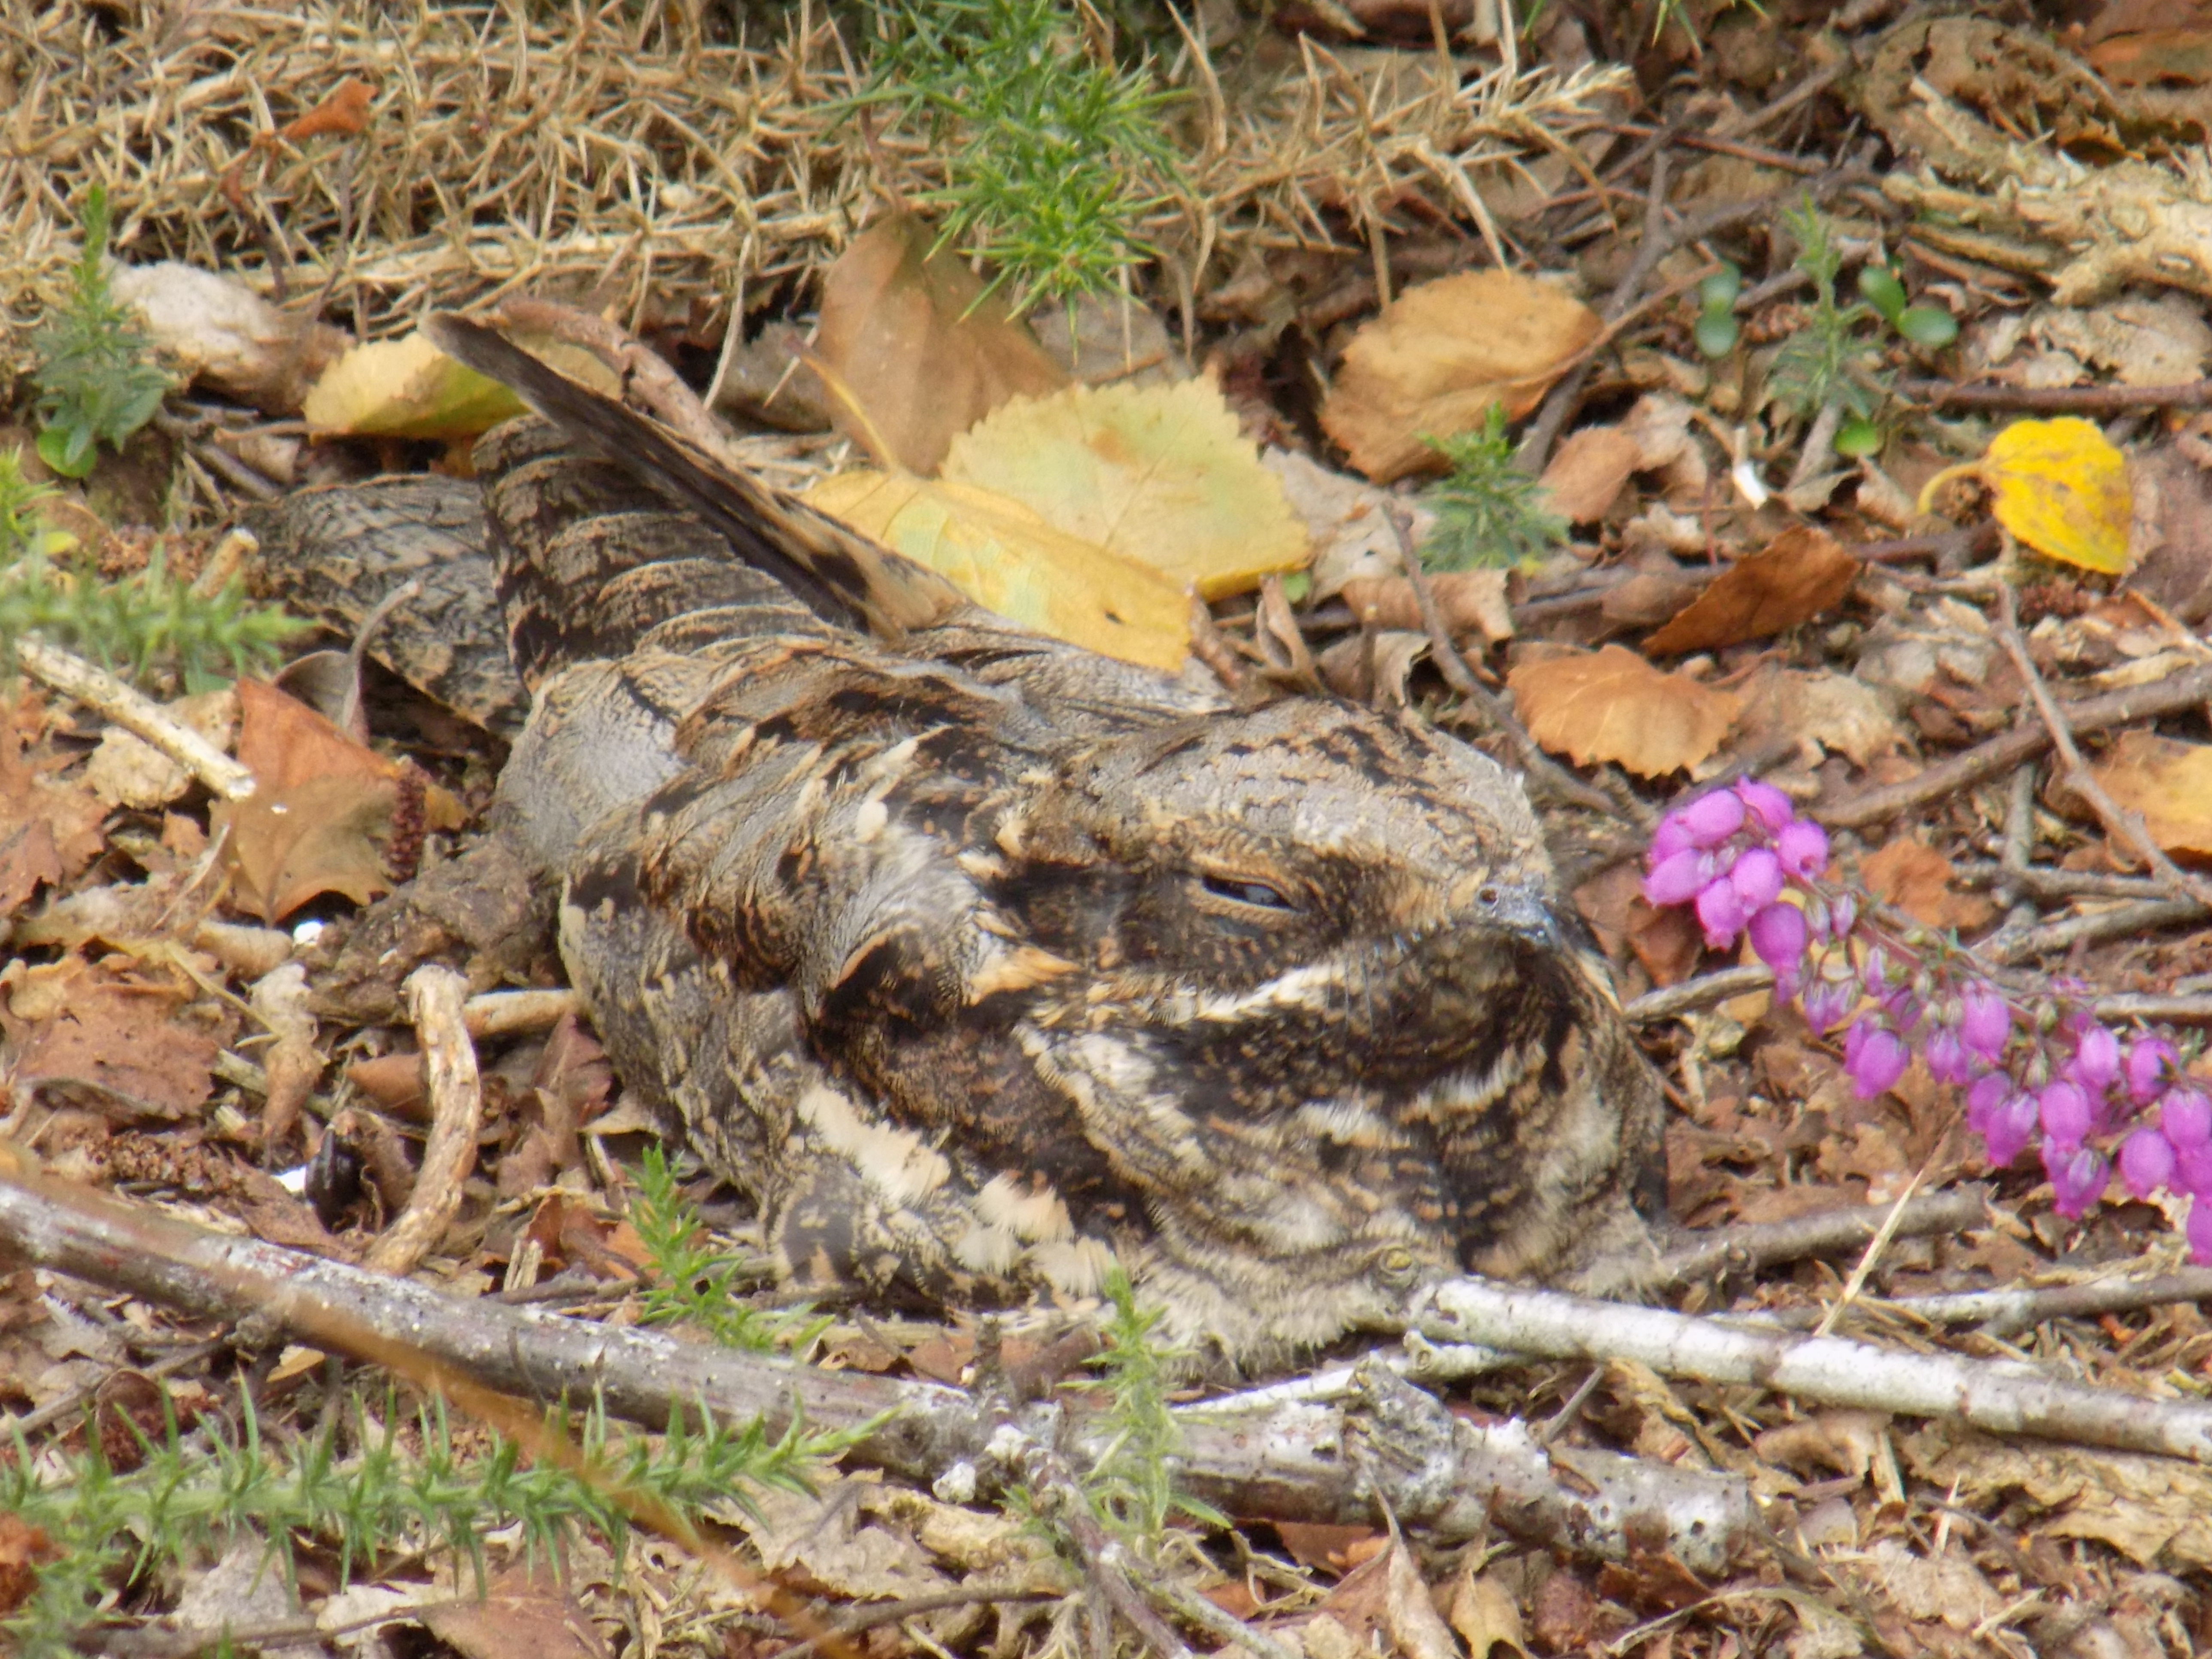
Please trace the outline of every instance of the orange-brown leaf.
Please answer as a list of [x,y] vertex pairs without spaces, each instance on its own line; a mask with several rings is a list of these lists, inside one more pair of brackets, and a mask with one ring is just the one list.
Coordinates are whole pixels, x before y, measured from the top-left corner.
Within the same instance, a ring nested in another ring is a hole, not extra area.
[[1661,672],[1636,653],[1610,644],[1595,653],[1578,652],[1526,663],[1511,670],[1508,682],[1522,719],[1540,745],[1586,765],[1613,761],[1641,775],[1653,778],[1700,763],[1716,751],[1742,707],[1739,697],[1682,675]]
[[97,1103],[121,1103],[127,1113],[173,1120],[196,1112],[213,1090],[210,1071],[220,1045],[206,1033],[176,1024],[168,1018],[181,999],[172,986],[118,977],[73,956],[26,969],[0,1010],[0,1029],[9,1059],[3,1080],[7,1090],[27,1091],[36,1086],[92,1093]]
[[1972,929],[1985,924],[1996,914],[1992,903],[1980,894],[1959,890],[1953,886],[1953,866],[1946,856],[1911,834],[1902,835],[1865,859],[1860,875],[1869,891],[1929,927]]
[[1776,634],[1808,620],[1839,602],[1857,577],[1860,563],[1824,530],[1800,525],[1784,531],[1761,552],[1735,562],[1714,580],[1698,599],[1645,640],[1646,650],[1667,654],[1715,649]]
[[1551,497],[1553,508],[1576,524],[1589,524],[1602,517],[1633,473],[1644,464],[1644,447],[1634,435],[1613,425],[1579,429],[1560,444],[1540,479]]
[[373,89],[365,82],[355,77],[347,77],[313,108],[282,128],[281,137],[295,143],[313,137],[330,135],[345,137],[357,136],[368,126]]
[[2123,810],[2141,814],[2151,840],[2166,851],[2212,855],[2212,745],[2168,739],[2147,732],[2132,731],[2124,733],[2094,773],[2099,783]]

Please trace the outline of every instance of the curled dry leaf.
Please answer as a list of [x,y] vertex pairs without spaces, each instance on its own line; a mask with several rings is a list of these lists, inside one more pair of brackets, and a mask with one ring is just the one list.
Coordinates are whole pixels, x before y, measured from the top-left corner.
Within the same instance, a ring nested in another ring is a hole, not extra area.
[[1188,650],[1189,610],[1184,590],[1151,567],[1055,529],[1022,503],[963,484],[864,471],[836,475],[807,492],[808,503],[945,575],[976,603],[1011,620],[1109,655],[1171,672],[1180,666]]
[[1984,925],[1995,915],[1995,908],[1985,896],[1954,888],[1951,860],[1910,833],[1901,835],[1864,860],[1860,878],[1869,892],[1930,928],[1971,929]]
[[1075,386],[1043,398],[1016,398],[954,441],[945,459],[944,478],[1020,501],[1056,529],[1160,570],[1179,588],[1193,585],[1207,599],[1248,590],[1267,574],[1302,568],[1311,556],[1309,538],[1274,473],[1265,467],[1213,382],[1201,377],[1170,385]]
[[1336,596],[1348,581],[1361,578],[1397,577],[1401,569],[1397,535],[1390,520],[1394,512],[1405,515],[1413,541],[1419,546],[1434,525],[1434,513],[1415,501],[1401,498],[1364,480],[1322,466],[1302,453],[1271,447],[1262,451],[1261,462],[1279,481],[1290,507],[1305,526],[1313,553],[1311,599],[1317,603]]
[[1538,744],[1583,766],[1613,761],[1644,777],[1656,777],[1698,763],[1716,751],[1742,708],[1741,698],[1678,673],[1662,672],[1634,652],[1610,644],[1596,653],[1574,652],[1521,665],[1511,671],[1508,682],[1522,719]]
[[1919,509],[1926,513],[1937,489],[1960,477],[1978,479],[1991,492],[1996,520],[2023,543],[2049,557],[2103,574],[2121,574],[2128,567],[2133,500],[2125,459],[2091,421],[2062,416],[2050,421],[2018,421],[1997,435],[1981,460],[1943,470],[1928,481],[1919,495]]
[[1715,649],[1776,634],[1812,618],[1841,601],[1858,574],[1861,564],[1824,530],[1798,525],[1783,532],[1759,553],[1734,563],[1688,605],[1645,641],[1646,650],[1668,654]]
[[16,1098],[34,1087],[64,1091],[96,1108],[119,1108],[123,1115],[173,1120],[194,1114],[213,1091],[210,1071],[220,1045],[206,1032],[178,1024],[169,1017],[185,999],[173,984],[115,975],[75,955],[13,974],[0,1022],[8,1061],[2,1081]]
[[2165,851],[2212,856],[2212,745],[2168,739],[2142,730],[2124,732],[2093,771],[2097,781],[2123,810],[2141,814],[2151,840]]
[[27,701],[13,711],[0,706],[0,924],[28,902],[40,884],[57,884],[76,874],[99,856],[105,844],[99,830],[107,810],[100,799],[80,786],[57,784],[43,777],[22,758],[23,728],[36,726],[35,703]]
[[1740,688],[1745,704],[1743,737],[1755,744],[1782,738],[1794,739],[1808,764],[1818,764],[1823,750],[1843,754],[1861,769],[1905,747],[1906,736],[1880,692],[1860,678],[1831,671],[1801,671],[1768,663]]
[[1632,475],[1644,464],[1644,447],[1634,434],[1618,427],[1599,426],[1583,428],[1570,435],[1558,448],[1540,478],[1554,509],[1575,524],[1588,524],[1601,519]]
[[[1513,622],[1506,594],[1507,571],[1471,570],[1440,573],[1429,578],[1432,592],[1448,631],[1456,638],[1477,633],[1494,643],[1513,637]],[[1355,617],[1385,629],[1421,630],[1425,626],[1413,586],[1404,576],[1364,577],[1345,581],[1340,593]]]
[[1025,325],[1010,317],[1003,301],[982,297],[982,285],[966,264],[947,251],[930,253],[935,234],[910,213],[896,213],[872,226],[849,245],[825,275],[814,356],[857,404],[830,398],[832,422],[883,464],[926,476],[936,473],[954,439],[1015,394],[1042,396],[1067,384],[1068,374],[1046,354]]
[[1510,272],[1492,270],[1457,275],[1410,288],[1358,331],[1349,346],[1320,415],[1322,425],[1358,468],[1378,483],[1443,466],[1442,459],[1424,439],[1456,435],[1480,427],[1492,405],[1503,404],[1509,419],[1526,415],[1602,331],[1597,314],[1553,284]]

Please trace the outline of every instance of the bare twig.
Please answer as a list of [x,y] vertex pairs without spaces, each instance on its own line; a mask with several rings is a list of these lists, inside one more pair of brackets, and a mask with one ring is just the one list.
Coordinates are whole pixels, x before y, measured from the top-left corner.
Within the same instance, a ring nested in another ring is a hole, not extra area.
[[2030,1364],[1892,1352],[1859,1341],[1763,1333],[1662,1310],[1457,1279],[1431,1290],[1420,1328],[1435,1340],[1477,1342],[1551,1359],[1635,1359],[1666,1376],[1753,1385],[1824,1404],[1960,1421],[1988,1432],[2029,1435],[2212,1463],[2212,1404],[2136,1396],[2066,1381]]
[[[2212,1298],[2212,1268],[2190,1268],[2144,1279],[2110,1278],[2084,1283],[1895,1298],[1867,1298],[1858,1304],[1859,1310],[1869,1315],[1889,1315],[1938,1326],[1978,1325],[1985,1334],[2002,1337],[2052,1319],[2094,1316],[2179,1303],[2193,1303]],[[1820,1309],[1810,1308],[1765,1311],[1745,1318],[1788,1328],[1810,1327],[1820,1318]]]
[[[932,1612],[965,1606],[1034,1603],[1061,1599],[1068,1591],[979,1584],[883,1602],[866,1603],[851,1609],[833,1621],[832,1629],[841,1636],[856,1635]],[[817,1638],[811,1638],[777,1650],[773,1659],[803,1659],[815,1650]]]
[[2206,907],[2192,899],[2159,899],[2124,905],[2039,926],[1978,945],[1977,953],[2005,966],[2070,949],[2076,945],[2139,935],[2200,919],[2207,914]]
[[1908,379],[1896,384],[1899,395],[1941,409],[2068,413],[2094,416],[2146,410],[2212,407],[2212,379],[2148,386],[2113,385],[2076,387],[2027,387],[1992,383],[1958,384],[1940,380]]
[[[1652,1291],[1674,1288],[1723,1272],[1749,1275],[1771,1264],[1826,1255],[1866,1244],[1881,1231],[1892,1212],[1892,1206],[1868,1206],[1862,1208],[1829,1210],[1781,1222],[1748,1224],[1720,1230],[1686,1241],[1638,1269],[1635,1282]],[[1987,1189],[1970,1186],[1915,1198],[1895,1208],[1894,1237],[1919,1237],[1952,1233],[1986,1224]]]
[[1401,567],[1413,593],[1433,659],[1449,686],[1509,739],[1519,764],[1559,799],[1628,822],[1633,822],[1610,797],[1572,775],[1545,754],[1511,711],[1474,675],[1453,641],[1433,588],[1414,549],[1410,516],[1394,507],[1386,510],[1397,543]]
[[550,1030],[563,1018],[582,1009],[575,993],[570,989],[529,989],[483,993],[467,999],[462,1012],[468,1036],[477,1039]]
[[[1948,796],[2041,753],[2052,741],[2047,726],[2030,720],[1898,784],[1875,788],[1827,806],[1811,808],[1812,815],[1832,827],[1856,827],[1882,822]],[[2064,704],[2065,719],[2074,734],[2085,734],[2118,724],[2174,714],[2212,700],[2212,665],[2205,665],[2150,683]]]
[[243,800],[255,791],[253,774],[115,676],[68,652],[34,638],[14,641],[15,658],[32,676],[145,741],[188,772],[220,799]]
[[2142,816],[2122,808],[2099,783],[2081,756],[2071,726],[2050,695],[2021,635],[2011,586],[2004,582],[1998,586],[1999,639],[2019,672],[2066,769],[2068,785],[2092,807],[2110,836],[2127,847],[2148,866],[2162,887],[2177,900],[2189,900],[2212,908],[2212,884],[2182,871],[2150,836]]
[[459,1209],[464,1183],[474,1165],[482,1116],[482,1086],[464,1015],[468,988],[465,975],[434,963],[415,969],[404,984],[404,993],[424,1059],[433,1116],[420,1169],[404,1211],[368,1249],[364,1266],[376,1272],[404,1276],[437,1245]]
[[499,308],[501,319],[514,328],[547,334],[592,352],[621,378],[625,387],[657,417],[681,436],[731,465],[744,471],[744,465],[730,447],[727,432],[667,362],[627,331],[598,314],[557,301],[520,296],[507,299]]

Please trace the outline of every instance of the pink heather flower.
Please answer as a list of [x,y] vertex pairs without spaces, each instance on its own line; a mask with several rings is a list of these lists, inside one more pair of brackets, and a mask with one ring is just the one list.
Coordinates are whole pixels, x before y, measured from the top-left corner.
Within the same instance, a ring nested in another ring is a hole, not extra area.
[[1804,990],[1800,1002],[1808,1024],[1815,1032],[1825,1036],[1849,1016],[1856,1000],[1856,988],[1847,981],[1832,981],[1823,978]]
[[2092,1115],[2088,1097],[2078,1085],[2062,1079],[2049,1085],[2041,1091],[2039,1099],[2039,1116],[2049,1141],[2068,1148],[2080,1146],[2091,1128]]
[[1972,1075],[1969,1059],[1956,1033],[1948,1027],[1939,1025],[1928,1037],[1923,1051],[1923,1060],[1931,1075],[1938,1083],[1954,1085],[1966,1083]]
[[1655,866],[1679,853],[1694,848],[1695,844],[1688,827],[1678,815],[1669,814],[1662,817],[1653,835],[1648,855],[1650,863]]
[[2142,1128],[2131,1134],[2122,1145],[2118,1160],[2119,1171],[2130,1193],[2138,1199],[2145,1199],[2170,1182],[2175,1173],[2178,1160],[2171,1144],[2159,1129]]
[[1742,826],[1746,814],[1744,801],[1732,790],[1717,790],[1702,796],[1675,811],[1671,816],[1680,821],[1693,846],[1710,849],[1727,841]]
[[1750,940],[1756,955],[1778,974],[1796,969],[1802,962],[1808,942],[1808,931],[1803,916],[1794,906],[1771,902],[1752,916],[1748,925]]
[[1714,876],[1714,862],[1710,854],[1686,848],[1656,861],[1644,879],[1642,890],[1646,902],[1656,908],[1688,902]]
[[1966,1115],[1969,1127],[1987,1136],[1990,1120],[2003,1104],[2011,1092],[2011,1081],[2002,1073],[1990,1072],[1976,1079],[1967,1090]]
[[1784,878],[1776,854],[1761,847],[1744,851],[1730,869],[1730,878],[1747,913],[1753,913],[1775,903],[1782,890]]
[[2091,1095],[2101,1095],[2118,1074],[2120,1058],[2118,1039],[2107,1027],[2094,1024],[2081,1034],[2076,1052],[2066,1070]]
[[2181,1189],[2200,1199],[2212,1199],[2212,1149],[2203,1147],[2177,1148],[2175,1182]]
[[1743,930],[1746,918],[1744,904],[1731,880],[1723,878],[1713,880],[1698,893],[1695,908],[1709,948],[1723,949],[1733,945]]
[[1993,1167],[2003,1167],[2014,1162],[2033,1138],[2039,1115],[2036,1097],[2022,1091],[2012,1094],[1990,1115],[1988,1127],[1984,1131],[1989,1160]]
[[1881,996],[1888,990],[1886,953],[1882,946],[1877,944],[1868,951],[1862,963],[1860,973],[1862,983],[1869,995]]
[[2139,1107],[2148,1103],[2163,1088],[2168,1077],[2179,1068],[2179,1053],[2172,1043],[2161,1037],[2148,1036],[2137,1038],[2129,1048],[2122,1066],[2130,1100]]
[[1847,1055],[1847,1066],[1857,1097],[1863,1101],[1875,1099],[1894,1085],[1908,1067],[1910,1056],[1905,1044],[1892,1030],[1862,1021],[1853,1027],[1854,1035],[1862,1030],[1867,1034],[1857,1042],[1856,1056]]
[[2185,1234],[2193,1263],[2200,1266],[2212,1265],[2212,1202],[2200,1195],[2194,1199],[2185,1223]]
[[2178,1152],[2212,1146],[2212,1103],[2199,1090],[2179,1085],[2167,1091],[2160,1102],[2160,1127]]
[[1856,920],[1856,900],[1853,895],[1844,893],[1836,897],[1832,903],[1831,916],[1831,927],[1834,937],[1840,939],[1851,933]]
[[1993,1064],[2001,1058],[2011,1030],[2011,1014],[2001,996],[1986,985],[1972,984],[1963,992],[1959,1030],[1960,1041],[1970,1052]]
[[1824,830],[1817,824],[1808,820],[1792,819],[1776,834],[1775,852],[1784,870],[1792,877],[1802,879],[1819,876],[1825,869],[1828,860],[1828,842]]
[[1796,817],[1794,805],[1788,795],[1774,786],[1755,779],[1746,779],[1735,785],[1735,792],[1744,806],[1768,831],[1780,831]]
[[2110,1169],[2105,1156],[2085,1146],[2064,1147],[2047,1139],[2043,1149],[2045,1166],[2054,1188],[2053,1208],[2068,1220],[2080,1219],[2102,1193]]

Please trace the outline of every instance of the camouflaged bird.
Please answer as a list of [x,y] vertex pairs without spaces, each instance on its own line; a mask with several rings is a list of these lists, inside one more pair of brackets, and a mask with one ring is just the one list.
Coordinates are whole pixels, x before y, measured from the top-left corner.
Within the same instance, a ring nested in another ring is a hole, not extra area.
[[941,578],[684,445],[647,420],[568,382],[480,326],[441,317],[430,330],[452,355],[511,386],[541,414],[487,434],[476,454],[514,658],[535,703],[500,784],[499,822],[562,886],[560,948],[619,1075],[760,1207],[765,1237],[787,1279],[933,1306],[1093,1295],[1116,1261],[1181,1333],[1255,1363],[1395,1319],[1416,1285],[1461,1272],[1588,1283],[1587,1267],[1644,1241],[1661,1115],[1658,1085],[1625,1027],[1601,958],[1563,902],[1520,781],[1480,752],[1410,719],[1310,697],[1238,708],[1219,694],[1024,631],[972,605]]

